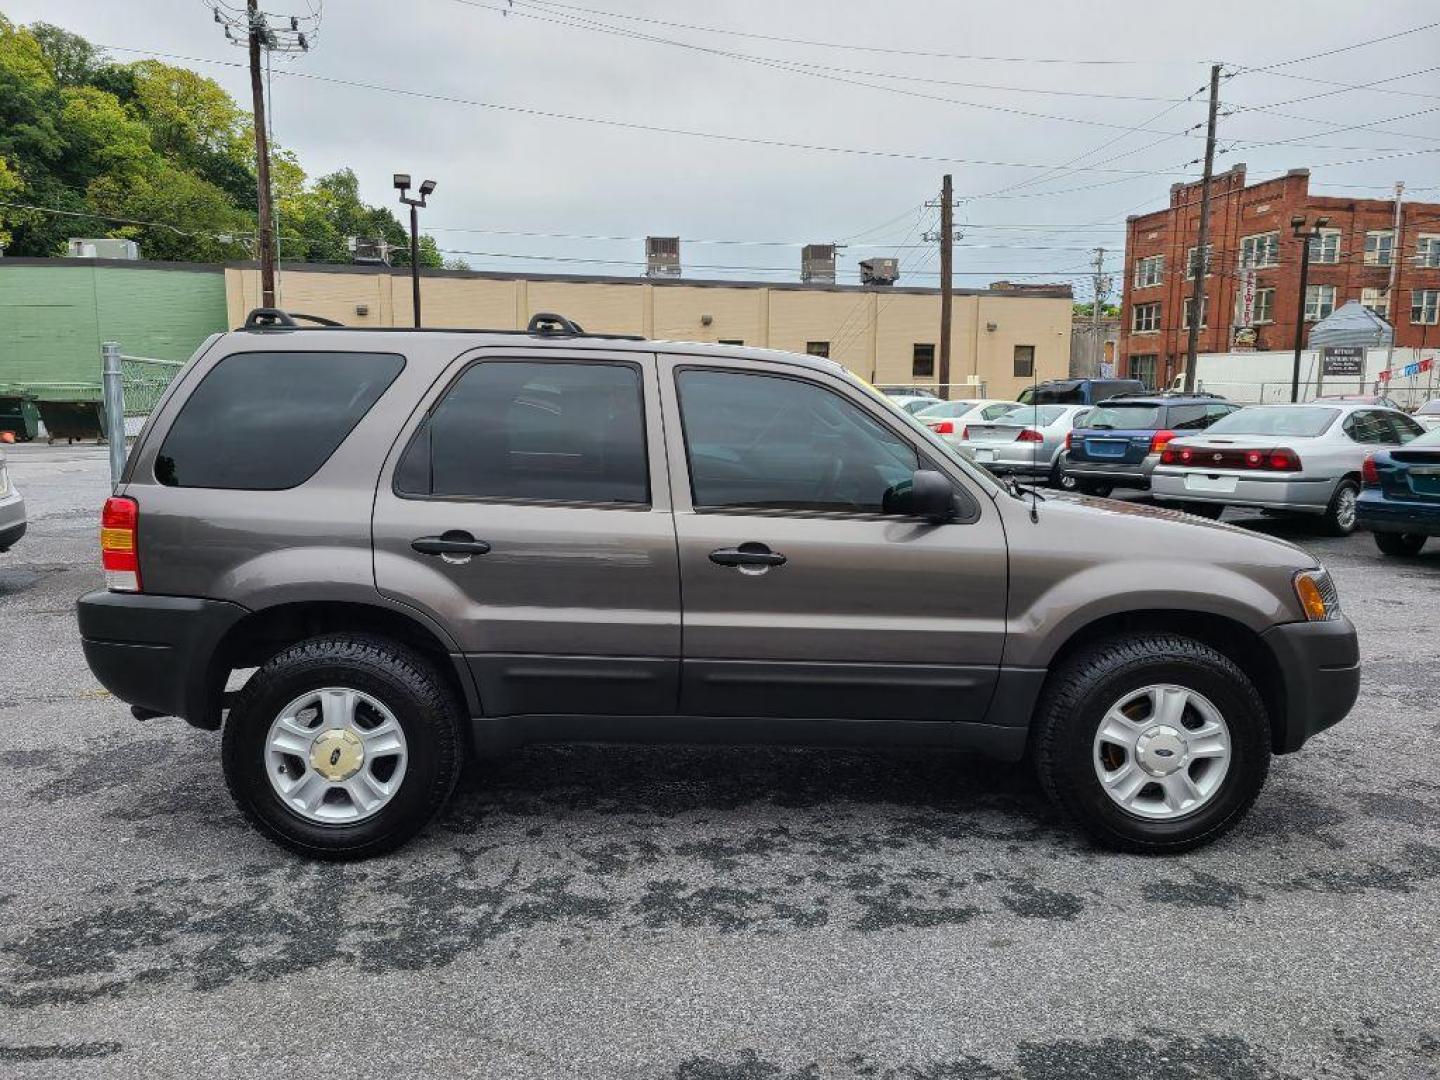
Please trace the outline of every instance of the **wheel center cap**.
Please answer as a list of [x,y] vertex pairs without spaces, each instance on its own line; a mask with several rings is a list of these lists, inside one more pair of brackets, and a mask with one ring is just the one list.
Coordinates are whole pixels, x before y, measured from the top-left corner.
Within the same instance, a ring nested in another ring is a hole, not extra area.
[[1142,769],[1153,776],[1164,777],[1176,771],[1188,763],[1188,744],[1182,732],[1167,725],[1157,725],[1146,730],[1139,738],[1136,745],[1136,757]]
[[343,781],[357,773],[364,761],[363,743],[355,733],[347,729],[331,729],[321,733],[313,742],[310,757],[310,765],[326,779],[332,782]]

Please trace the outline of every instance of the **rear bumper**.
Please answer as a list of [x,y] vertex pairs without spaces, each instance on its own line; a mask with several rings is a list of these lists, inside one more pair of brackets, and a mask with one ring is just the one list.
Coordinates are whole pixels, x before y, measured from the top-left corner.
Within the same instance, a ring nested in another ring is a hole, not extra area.
[[[1033,451],[1027,453],[1024,449],[1017,450],[1012,444],[992,443],[961,442],[954,445],[957,450],[977,465],[996,473],[1021,473],[1035,475],[1048,475],[1052,468],[1052,457],[1037,458]],[[977,449],[989,450],[995,455],[993,460],[980,460],[976,453]]]
[[1357,502],[1357,523],[1360,528],[1378,532],[1396,532],[1434,536],[1440,535],[1440,503],[1430,502],[1424,503],[1386,497],[1373,489],[1365,489]]
[[211,661],[221,637],[249,611],[239,605],[203,599],[96,591],[82,596],[77,602],[77,615],[84,653],[90,669],[103,686],[122,701],[162,714],[177,716],[198,727],[217,728],[220,720],[219,695],[223,687],[215,687],[211,678]]
[[1263,479],[1237,476],[1234,490],[1226,492],[1192,490],[1186,483],[1187,476],[1209,476],[1201,470],[1171,471],[1160,469],[1151,478],[1151,489],[1157,499],[1282,510],[1291,512],[1320,514],[1325,512],[1338,482],[1336,478],[1313,480]]
[[1147,455],[1142,463],[1108,463],[1089,460],[1076,461],[1068,456],[1062,459],[1062,468],[1064,472],[1074,477],[1108,483],[1118,486],[1147,488],[1151,486],[1151,475],[1159,459],[1159,455]]
[[1283,714],[1274,718],[1274,751],[1281,754],[1296,751],[1312,736],[1336,724],[1348,714],[1358,696],[1360,681],[1360,666],[1358,640],[1353,624],[1343,615],[1338,620],[1319,622],[1289,623],[1273,627],[1261,635],[1261,640],[1268,646],[1280,669],[1283,687]]
[[12,492],[10,495],[0,500],[0,552],[7,550],[22,538],[27,529],[27,518],[24,500],[18,493]]

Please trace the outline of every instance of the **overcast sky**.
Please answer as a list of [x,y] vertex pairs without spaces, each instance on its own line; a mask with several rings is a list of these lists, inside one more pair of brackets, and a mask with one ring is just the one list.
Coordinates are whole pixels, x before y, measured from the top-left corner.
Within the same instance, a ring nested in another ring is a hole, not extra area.
[[[1199,175],[1209,61],[1226,62],[1217,172],[1243,160],[1253,181],[1304,165],[1317,193],[1384,197],[1398,178],[1420,199],[1440,200],[1440,26],[1298,63],[1286,63],[1440,21],[1436,0],[1207,0],[1203,7],[1152,0],[981,2],[966,0],[563,0],[324,0],[314,51],[274,66],[274,132],[313,176],[350,165],[368,202],[391,203],[390,175],[399,170],[439,182],[422,226],[477,269],[635,274],[643,265],[643,235],[681,235],[687,276],[794,279],[801,243],[842,241],[842,281],[863,256],[899,255],[903,284],[936,284],[937,258],[920,234],[933,227],[941,174],[953,172],[962,236],[956,256],[957,285],[982,285],[994,278],[1071,281],[1086,296],[1091,249],[1101,244],[1120,256],[1125,215],[1164,206],[1171,182]],[[118,61],[154,55],[204,71],[248,105],[250,88],[243,68],[173,58],[244,63],[244,51],[227,45],[205,0],[0,0],[0,11],[18,22],[48,20],[114,49]],[[537,116],[516,109],[742,138],[924,157],[932,161],[779,147]],[[269,11],[307,16],[322,0],[265,0]],[[1342,90],[1334,82],[1354,85],[1409,74],[1372,89]],[[375,84],[391,91],[340,85],[320,78]]]

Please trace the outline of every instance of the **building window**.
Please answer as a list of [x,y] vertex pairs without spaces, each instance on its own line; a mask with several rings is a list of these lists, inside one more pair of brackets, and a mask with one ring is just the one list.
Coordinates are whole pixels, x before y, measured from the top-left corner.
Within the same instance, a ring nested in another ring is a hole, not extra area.
[[935,345],[931,343],[917,343],[913,345],[912,360],[912,377],[917,378],[932,378],[935,373]]
[[1324,229],[1319,231],[1319,236],[1308,242],[1309,260],[1311,264],[1334,264],[1339,262],[1341,230],[1335,229]]
[[721,345],[738,346],[743,346],[745,343],[743,339],[718,339],[717,343]]
[[1134,287],[1139,288],[1151,287],[1161,284],[1163,279],[1164,255],[1160,254],[1137,259],[1134,272]]
[[1279,265],[1279,232],[1270,232],[1242,238],[1241,244],[1240,267],[1246,269],[1273,267]]
[[1138,380],[1148,387],[1154,387],[1156,383],[1156,376],[1158,365],[1158,354],[1141,354],[1130,356],[1128,363],[1128,377]]
[[1142,304],[1132,306],[1132,332],[1139,333],[1158,332],[1160,328],[1161,314],[1161,304],[1157,302]]
[[1364,264],[1371,266],[1388,266],[1392,264],[1394,237],[1393,231],[1378,231],[1367,231],[1365,239]]
[[1375,314],[1388,320],[1390,304],[1388,290],[1376,288],[1363,288],[1361,298],[1362,305],[1370,310]]
[[1440,322],[1440,289],[1419,289],[1411,291],[1411,324],[1435,325]]
[[[1189,329],[1193,312],[1194,298],[1189,296],[1184,302],[1184,308],[1182,318],[1182,329]],[[1208,309],[1208,294],[1201,296],[1199,327],[1203,328],[1207,325]]]
[[1335,285],[1309,285],[1306,291],[1304,317],[1305,322],[1316,322],[1332,314],[1335,306]]
[[1274,318],[1274,302],[1276,289],[1272,287],[1255,289],[1249,322],[1244,321],[1242,307],[1242,297],[1237,290],[1235,302],[1235,324],[1243,326],[1251,326],[1272,323]]
[[1013,375],[1018,378],[1033,378],[1035,366],[1035,345],[1015,345],[1013,356]]
[[[1194,278],[1197,265],[1197,248],[1193,246],[1187,249],[1186,264],[1186,281]],[[1204,274],[1208,277],[1212,271],[1213,255],[1213,244],[1206,244]]]
[[830,341],[807,341],[806,346],[806,352],[808,355],[828,358],[830,355]]
[[1440,268],[1440,234],[1420,234],[1417,239],[1416,266],[1430,268]]

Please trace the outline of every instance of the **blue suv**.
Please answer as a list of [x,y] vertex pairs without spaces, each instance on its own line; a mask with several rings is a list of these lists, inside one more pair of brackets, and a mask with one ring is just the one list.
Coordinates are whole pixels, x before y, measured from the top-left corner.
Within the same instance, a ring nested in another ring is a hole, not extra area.
[[1106,496],[1116,487],[1149,489],[1151,473],[1167,443],[1173,438],[1202,430],[1239,407],[1211,395],[1164,392],[1153,394],[1132,394],[1110,397],[1080,417],[1068,437],[1061,467],[1061,487]]

